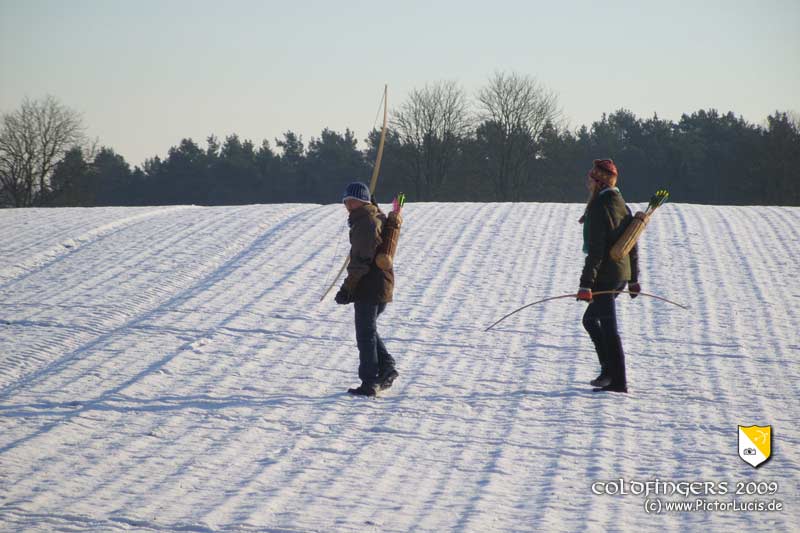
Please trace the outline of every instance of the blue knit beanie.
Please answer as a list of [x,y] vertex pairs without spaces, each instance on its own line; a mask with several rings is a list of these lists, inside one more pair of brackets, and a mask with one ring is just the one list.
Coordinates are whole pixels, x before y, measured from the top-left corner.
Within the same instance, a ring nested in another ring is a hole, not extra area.
[[353,182],[348,185],[343,195],[342,200],[343,202],[348,199],[354,199],[362,201],[366,203],[370,203],[370,192],[368,186],[361,182]]

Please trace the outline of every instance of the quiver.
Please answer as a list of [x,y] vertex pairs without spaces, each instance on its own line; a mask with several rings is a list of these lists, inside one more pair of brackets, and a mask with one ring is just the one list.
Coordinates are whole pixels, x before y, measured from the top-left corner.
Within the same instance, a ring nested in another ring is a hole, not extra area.
[[381,236],[382,241],[377,250],[375,259],[375,263],[381,270],[388,271],[392,270],[393,266],[393,260],[398,244],[402,222],[402,216],[395,211],[391,211],[388,215],[382,229]]
[[639,238],[643,232],[651,216],[641,212],[637,212],[626,228],[623,233],[611,248],[609,254],[610,258],[615,262],[620,260],[628,254],[636,244]]

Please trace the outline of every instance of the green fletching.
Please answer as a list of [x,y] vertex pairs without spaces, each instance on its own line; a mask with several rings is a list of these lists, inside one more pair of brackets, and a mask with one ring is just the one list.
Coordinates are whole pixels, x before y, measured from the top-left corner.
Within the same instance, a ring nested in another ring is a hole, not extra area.
[[651,198],[646,212],[650,213],[667,201],[669,194],[666,189],[662,189],[657,191]]
[[395,211],[399,213],[403,206],[405,202],[405,196],[401,191],[393,200],[393,211]]

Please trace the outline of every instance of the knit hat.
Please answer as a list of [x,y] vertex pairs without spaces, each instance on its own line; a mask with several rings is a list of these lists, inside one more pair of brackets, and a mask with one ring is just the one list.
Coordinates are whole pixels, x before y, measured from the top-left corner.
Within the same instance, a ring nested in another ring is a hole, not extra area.
[[593,168],[588,172],[588,177],[604,185],[610,186],[611,184],[618,175],[617,169],[614,163],[611,159],[597,159],[593,161]]
[[355,199],[366,203],[370,203],[370,192],[368,186],[361,182],[353,182],[348,185],[343,195],[342,200],[343,202],[348,199]]

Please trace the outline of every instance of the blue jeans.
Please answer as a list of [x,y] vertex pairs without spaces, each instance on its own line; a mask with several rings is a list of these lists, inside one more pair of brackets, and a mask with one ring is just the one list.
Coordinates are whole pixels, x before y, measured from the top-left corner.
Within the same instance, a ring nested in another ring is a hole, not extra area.
[[370,386],[376,384],[383,375],[395,366],[395,361],[389,353],[377,332],[377,317],[387,308],[385,303],[376,304],[356,301],[354,305],[355,311],[355,324],[357,344],[359,351],[359,377],[363,383]]
[[[625,359],[622,345],[618,330],[615,303],[616,294],[606,294],[593,297],[593,301],[589,304],[583,317],[583,325],[589,334],[595,346],[601,368],[601,373],[609,377],[613,386],[627,386],[626,382]],[[626,282],[620,284],[596,286],[592,292],[598,292],[606,290],[624,290]]]

